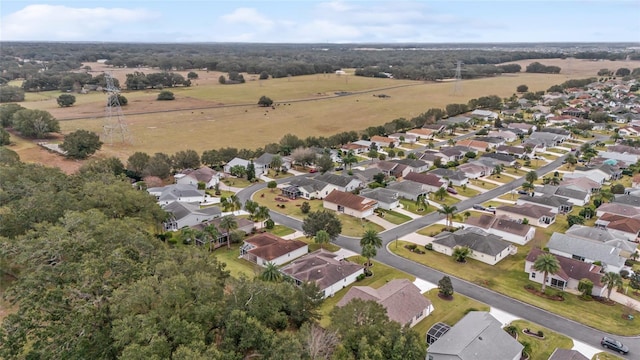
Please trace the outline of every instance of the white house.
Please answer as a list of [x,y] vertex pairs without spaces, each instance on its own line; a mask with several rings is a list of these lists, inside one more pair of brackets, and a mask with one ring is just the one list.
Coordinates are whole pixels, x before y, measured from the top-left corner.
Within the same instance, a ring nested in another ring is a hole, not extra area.
[[433,250],[447,255],[452,256],[455,248],[460,247],[467,247],[472,250],[471,258],[486,263],[490,265],[494,265],[509,255],[517,253],[517,248],[513,245],[503,240],[498,236],[486,232],[478,228],[469,227],[452,233],[446,231],[436,235],[433,242]]
[[470,115],[475,118],[477,118],[485,121],[490,120],[494,120],[498,118],[498,114],[497,113],[492,111],[486,110],[477,109],[477,110],[472,111]]
[[181,173],[174,175],[177,184],[198,186],[199,182],[205,184],[205,188],[209,189],[214,187],[220,180],[218,172],[208,167],[202,167],[195,170],[186,170]]
[[240,249],[240,256],[247,260],[255,263],[260,266],[264,267],[271,263],[279,266],[305,255],[308,253],[308,245],[302,241],[296,240],[286,240],[269,233],[260,233],[244,240],[243,244]]
[[378,207],[378,202],[375,200],[352,194],[347,192],[343,192],[338,190],[334,190],[330,194],[323,198],[323,207],[337,212],[359,218],[365,218],[374,214],[374,210]]
[[364,273],[364,267],[356,263],[350,262],[346,260],[336,260],[337,255],[324,249],[320,249],[297,259],[280,269],[283,274],[292,278],[297,285],[301,285],[303,283],[314,282],[318,287],[322,293],[324,298],[332,296],[337,292],[355,282],[358,276]]
[[[223,169],[225,173],[229,174],[231,173],[231,169],[235,166],[241,166],[245,168],[247,168],[250,162],[250,161],[240,158],[236,157],[224,165]],[[257,172],[256,175],[258,175]]]
[[161,187],[156,187],[148,188],[147,192],[151,195],[155,196],[158,203],[161,206],[169,204],[173,202],[194,203],[200,204],[206,202],[207,196],[204,190],[197,190],[197,185],[187,184],[174,184]]
[[169,231],[176,231],[186,227],[194,226],[200,223],[208,221],[221,216],[221,210],[217,207],[210,207],[202,208],[198,205],[189,203],[184,203],[176,201],[162,207],[164,210],[169,213],[169,217],[163,224],[164,230]]
[[578,260],[589,263],[593,263],[597,261],[601,263],[606,272],[619,272],[624,266],[625,258],[620,255],[621,250],[612,246],[583,239],[565,234],[557,233],[553,233],[547,245],[551,253],[557,255]]
[[535,228],[527,224],[524,224],[520,221],[512,219],[506,216],[496,216],[484,214],[479,217],[469,217],[465,222],[465,226],[476,227],[481,229],[491,234],[497,235],[505,240],[521,245],[527,244],[535,235]]

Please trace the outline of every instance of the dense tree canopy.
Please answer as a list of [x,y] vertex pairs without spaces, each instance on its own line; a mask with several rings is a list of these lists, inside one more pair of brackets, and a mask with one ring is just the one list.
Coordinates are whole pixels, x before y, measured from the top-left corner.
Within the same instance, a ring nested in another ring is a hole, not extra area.
[[18,87],[14,86],[6,85],[2,85],[0,88],[0,103],[13,102],[17,102],[24,101],[25,95],[24,90]]
[[61,107],[69,107],[73,105],[76,101],[76,97],[74,95],[68,94],[62,94],[58,96],[57,101],[58,105]]
[[15,112],[12,117],[13,128],[20,132],[23,136],[30,138],[35,138],[40,139],[52,132],[59,132],[60,130],[59,123],[49,112],[41,110],[23,109]]
[[320,210],[318,211],[309,213],[309,215],[304,219],[302,227],[305,236],[312,238],[321,230],[325,230],[333,241],[342,231],[342,225],[336,214],[332,212]]
[[92,132],[85,130],[78,130],[65,136],[64,141],[59,147],[67,152],[66,156],[75,159],[85,159],[100,149],[103,143],[100,140],[98,135]]

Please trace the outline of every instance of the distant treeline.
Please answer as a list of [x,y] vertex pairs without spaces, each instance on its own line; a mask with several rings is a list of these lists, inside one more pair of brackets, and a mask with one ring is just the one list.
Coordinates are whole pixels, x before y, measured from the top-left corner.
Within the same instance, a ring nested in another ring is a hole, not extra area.
[[79,69],[82,63],[104,59],[108,65],[127,68],[152,67],[165,72],[198,69],[226,72],[244,72],[252,74],[267,73],[274,78],[331,72],[344,68],[360,69],[361,74],[370,77],[372,73],[385,72],[401,79],[435,79],[455,76],[456,61],[463,61],[463,77],[469,78],[495,75],[507,71],[504,67],[495,68],[495,64],[526,59],[540,59],[564,57],[568,55],[557,47],[528,50],[516,47],[510,50],[503,46],[495,50],[487,50],[480,47],[469,47],[461,50],[435,46],[425,49],[418,46],[414,48],[385,46],[373,51],[358,49],[360,45],[308,44],[291,45],[283,44],[89,44],[67,43],[3,43],[0,59],[1,76],[6,80],[21,78],[27,79],[39,72],[45,71],[55,73]]

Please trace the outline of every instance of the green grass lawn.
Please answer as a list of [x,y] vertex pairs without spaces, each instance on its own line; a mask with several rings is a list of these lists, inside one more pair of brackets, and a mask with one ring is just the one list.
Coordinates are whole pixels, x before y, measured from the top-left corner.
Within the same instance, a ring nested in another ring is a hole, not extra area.
[[[518,341],[522,343],[527,342],[531,345],[531,360],[547,360],[556,348],[569,349],[573,348],[573,343],[572,339],[530,322],[523,320],[517,320],[509,324],[515,326],[518,330]],[[526,328],[533,332],[542,331],[544,336],[543,339],[525,334],[521,331]]]
[[[227,189],[229,188],[225,189],[225,185],[239,188],[245,188],[251,185],[253,185],[253,183],[243,178],[228,178],[222,180],[222,184],[220,186],[220,190],[229,190]],[[261,182],[263,181],[259,181],[257,182]]]
[[404,214],[403,214],[390,210],[386,211],[384,211],[384,218],[385,220],[397,225],[401,224],[408,221],[412,220],[412,218]]
[[[320,326],[327,327],[331,322],[329,314],[336,305],[348,291],[353,286],[370,286],[377,289],[391,280],[396,279],[401,279],[405,278],[414,281],[415,277],[396,269],[382,264],[372,259],[373,265],[371,269],[374,275],[361,281],[358,281],[347,287],[342,289],[333,296],[325,299],[319,309],[321,315]],[[349,257],[348,260],[355,263],[362,264],[367,260],[360,256]]]
[[[211,189],[206,189],[208,190],[205,190],[208,195],[215,197],[220,197],[218,198],[226,197],[230,197],[231,195],[235,195],[235,192],[231,191],[223,190],[221,188],[220,193],[220,195],[215,195],[215,190]],[[220,186],[223,187],[224,185]]]
[[338,214],[338,217],[342,223],[342,234],[348,236],[357,237],[361,237],[365,231],[371,229],[380,232],[384,231],[383,227],[377,224],[371,222],[365,219],[359,219],[348,215],[342,214]]
[[459,194],[466,197],[473,197],[479,195],[480,193],[478,190],[472,189],[468,187],[456,186],[454,186],[455,189],[458,193]]
[[488,182],[482,180],[484,179],[472,179],[474,180],[470,180],[470,184],[480,187],[484,189],[490,190],[495,188],[499,186],[498,185]]
[[454,294],[453,299],[449,301],[441,299],[437,296],[439,289],[432,289],[423,295],[432,302],[434,309],[432,313],[412,328],[423,336],[435,323],[442,322],[452,326],[465,316],[468,311],[476,310],[481,311],[489,311],[490,307],[483,303],[474,300],[459,294]]
[[400,199],[400,203],[402,204],[404,210],[408,211],[417,215],[425,215],[436,210],[435,209],[432,205],[422,211],[417,211],[422,207],[418,205],[413,201],[405,199]]
[[[321,246],[315,242],[313,238],[302,237],[295,239],[304,242],[308,244],[309,251],[312,252],[318,250]],[[323,247],[326,250],[333,252],[335,252],[341,249],[340,247],[332,243],[328,243],[330,244],[324,244]]]
[[292,229],[283,225],[275,225],[273,229],[266,229],[267,231],[268,232],[274,235],[281,237],[292,234],[296,231]]
[[[307,216],[299,209],[303,202],[308,202],[311,207],[311,211],[317,211],[323,209],[323,204],[322,200],[308,200],[300,198],[293,200],[282,196],[279,190],[275,189],[273,192],[269,189],[262,189],[254,194],[253,200],[263,206],[266,206],[270,209],[275,211],[301,220]],[[276,198],[287,200],[285,201],[275,201]],[[284,205],[284,208],[280,208],[276,205]]]
[[511,167],[505,167],[503,170],[503,172],[517,177],[521,177],[525,175],[526,173],[526,172],[520,169],[517,170]]
[[435,202],[439,204],[444,205],[452,206],[456,204],[461,201],[457,198],[453,197],[448,194],[444,196],[442,200],[434,195],[432,192],[430,195],[429,193],[429,201]]
[[446,228],[446,226],[442,224],[434,224],[419,230],[417,233],[421,235],[430,236],[435,236],[432,234],[436,233],[437,234],[441,232],[442,230]]
[[290,177],[294,176],[293,174],[286,172],[280,172],[276,173],[275,171],[271,170],[270,169],[266,175],[266,176],[273,179],[281,179]]
[[487,178],[493,181],[498,182],[503,184],[508,183],[514,180],[514,178],[507,175],[492,175]]
[[232,244],[230,250],[225,246],[220,247],[211,253],[218,260],[226,264],[226,268],[234,278],[238,278],[242,276],[245,276],[249,278],[253,278],[262,271],[261,267],[253,263],[239,257],[239,250],[240,244]]
[[618,356],[611,354],[607,352],[602,352],[595,354],[592,358],[592,360],[624,360],[624,359]]
[[[545,153],[541,153],[543,154],[538,155],[552,161],[557,159],[559,157],[557,156],[552,155]],[[535,159],[534,162],[535,164]]]
[[414,254],[403,247],[409,242],[400,241],[399,246],[389,249],[395,253],[411,260],[480,285],[527,303],[599,329],[608,332],[621,335],[636,335],[640,332],[638,324],[638,315],[634,321],[623,320],[621,315],[625,311],[622,305],[618,304],[611,306],[601,304],[593,301],[587,302],[580,300],[578,296],[566,293],[565,300],[560,302],[545,299],[531,294],[523,287],[528,284],[540,286],[529,280],[527,275],[524,271],[524,260],[532,245],[518,246],[518,254],[506,258],[499,263],[493,266],[471,259],[465,264],[458,263],[451,257],[432,251],[428,251],[424,254]]
[[553,148],[547,150],[549,150],[549,151],[560,154],[565,154],[570,152],[570,150],[567,150],[556,147]]

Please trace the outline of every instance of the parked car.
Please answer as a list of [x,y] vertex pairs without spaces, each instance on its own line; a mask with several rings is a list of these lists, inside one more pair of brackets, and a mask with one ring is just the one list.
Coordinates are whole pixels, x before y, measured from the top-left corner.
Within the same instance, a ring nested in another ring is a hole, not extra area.
[[309,173],[316,173],[319,171],[315,168],[310,168],[309,171]]
[[491,212],[495,214],[496,210],[496,208],[492,206],[488,207],[487,208],[486,206],[485,211],[487,211]]
[[335,168],[335,171],[340,171],[344,170],[344,167],[343,166],[339,166]]
[[600,343],[605,348],[610,349],[614,351],[616,351],[622,354],[626,354],[629,352],[629,348],[623,344],[619,341],[612,338],[607,337],[603,337]]
[[447,187],[446,191],[447,189],[447,193],[448,192],[452,194],[458,194],[458,193],[455,189],[451,187]]
[[521,195],[529,195],[529,192],[528,192],[524,190],[518,190],[517,193]]
[[474,204],[472,207],[474,208],[472,209],[479,210],[483,210],[483,211],[487,209],[483,206],[478,204]]

